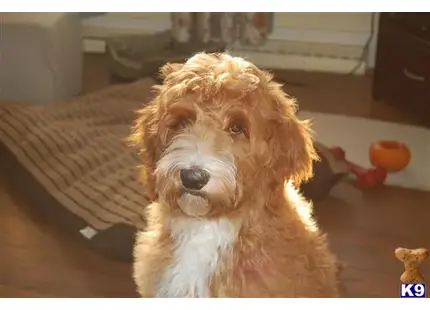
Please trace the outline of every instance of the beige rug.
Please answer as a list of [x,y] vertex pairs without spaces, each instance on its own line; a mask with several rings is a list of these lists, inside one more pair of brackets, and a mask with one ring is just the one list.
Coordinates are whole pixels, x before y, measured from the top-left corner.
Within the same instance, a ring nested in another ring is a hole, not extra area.
[[313,128],[316,133],[318,141],[328,146],[340,146],[346,151],[346,155],[349,160],[364,167],[371,167],[368,155],[369,147],[371,143],[377,140],[396,140],[407,144],[411,151],[411,161],[408,167],[404,170],[397,173],[389,174],[385,184],[396,186],[430,191],[430,130],[424,128],[405,125],[362,118],[302,111],[298,114],[303,118],[309,118],[313,119]]

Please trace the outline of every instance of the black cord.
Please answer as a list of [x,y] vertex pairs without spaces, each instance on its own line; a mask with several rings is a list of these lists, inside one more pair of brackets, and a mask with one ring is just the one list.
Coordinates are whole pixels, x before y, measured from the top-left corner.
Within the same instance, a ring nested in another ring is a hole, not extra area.
[[363,61],[365,65],[369,55],[370,43],[371,45],[372,41],[374,36],[375,24],[375,17],[376,13],[372,11],[371,15],[370,34],[368,39],[366,42],[365,46],[364,46],[357,64],[353,67],[353,69],[346,75],[351,75],[355,74],[357,70],[361,68]]

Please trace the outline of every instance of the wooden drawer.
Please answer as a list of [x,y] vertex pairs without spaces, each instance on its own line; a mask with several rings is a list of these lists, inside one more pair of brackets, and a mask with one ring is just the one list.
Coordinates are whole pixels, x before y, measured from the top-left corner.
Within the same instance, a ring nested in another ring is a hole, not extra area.
[[374,84],[374,94],[378,97],[383,98],[395,105],[399,106],[416,114],[423,114],[430,118],[430,43],[395,27],[381,26],[378,44],[377,57],[377,64],[375,69]]

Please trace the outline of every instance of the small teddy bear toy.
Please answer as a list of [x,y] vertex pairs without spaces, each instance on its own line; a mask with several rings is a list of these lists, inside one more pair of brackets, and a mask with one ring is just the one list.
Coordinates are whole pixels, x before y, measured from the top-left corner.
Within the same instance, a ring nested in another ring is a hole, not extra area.
[[420,272],[419,267],[423,260],[429,256],[429,250],[424,248],[413,249],[401,248],[395,248],[395,255],[397,259],[404,263],[405,270],[400,277],[400,281],[403,283],[425,283],[424,278]]

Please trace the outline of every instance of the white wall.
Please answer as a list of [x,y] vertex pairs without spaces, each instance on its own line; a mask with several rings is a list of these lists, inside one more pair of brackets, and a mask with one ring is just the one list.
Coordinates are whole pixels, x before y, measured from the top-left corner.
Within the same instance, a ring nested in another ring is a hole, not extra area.
[[368,12],[358,13],[346,13],[275,13],[275,25],[278,27],[285,27],[294,29],[309,30],[317,30],[324,31],[327,39],[327,34],[330,33],[332,37],[339,38],[339,45],[356,45],[361,54],[362,49],[371,35],[371,30],[372,14],[374,14],[374,33],[369,48],[369,56],[365,63],[368,68],[373,68],[375,63],[376,45],[379,17],[379,13],[372,13]]

